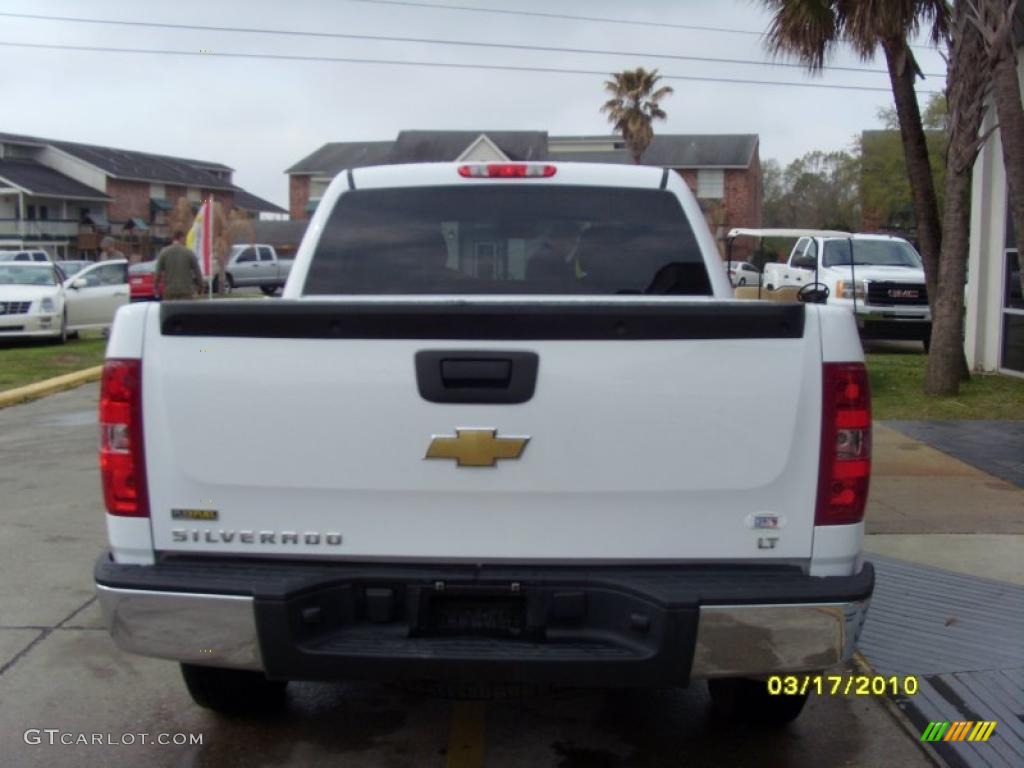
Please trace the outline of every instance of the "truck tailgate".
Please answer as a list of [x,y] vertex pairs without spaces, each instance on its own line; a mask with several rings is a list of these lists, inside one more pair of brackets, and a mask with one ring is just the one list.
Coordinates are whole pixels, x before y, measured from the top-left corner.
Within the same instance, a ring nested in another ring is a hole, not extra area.
[[[816,314],[800,306],[675,301],[595,304],[507,303],[364,304],[296,301],[238,302],[169,304],[147,315],[143,361],[144,434],[153,539],[157,551],[344,558],[601,561],[807,559],[811,551],[820,434],[821,356]],[[531,352],[538,360],[534,393],[521,403],[430,402],[420,395],[415,357],[423,349],[454,354]],[[518,458],[498,458],[494,466],[458,466],[455,458],[425,458],[434,436],[456,437],[459,429],[496,430],[496,438],[529,437]]]

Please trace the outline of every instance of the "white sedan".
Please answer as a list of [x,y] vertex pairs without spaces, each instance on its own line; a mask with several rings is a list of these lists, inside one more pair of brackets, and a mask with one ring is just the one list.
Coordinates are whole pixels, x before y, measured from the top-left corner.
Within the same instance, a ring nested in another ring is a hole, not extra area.
[[69,333],[90,329],[106,329],[110,327],[117,309],[129,301],[126,260],[115,260],[90,265],[68,279],[54,264],[27,262],[0,262],[0,338],[21,337],[48,337],[63,342]]
[[748,262],[742,261],[731,261],[728,266],[729,276],[733,286],[744,286],[748,284],[759,285],[761,278],[761,273],[756,266]]

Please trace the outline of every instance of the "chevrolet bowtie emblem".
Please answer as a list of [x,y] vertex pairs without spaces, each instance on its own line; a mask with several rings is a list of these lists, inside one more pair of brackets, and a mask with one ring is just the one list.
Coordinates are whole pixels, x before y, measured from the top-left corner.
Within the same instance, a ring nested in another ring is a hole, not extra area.
[[431,459],[455,459],[458,466],[494,467],[498,459],[519,459],[530,437],[507,437],[497,438],[497,429],[456,429],[456,436],[434,435],[424,458]]

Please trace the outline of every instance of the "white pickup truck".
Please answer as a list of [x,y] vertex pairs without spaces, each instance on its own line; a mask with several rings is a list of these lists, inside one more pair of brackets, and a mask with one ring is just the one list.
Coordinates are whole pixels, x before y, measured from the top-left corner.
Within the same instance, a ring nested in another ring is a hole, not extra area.
[[[786,263],[765,263],[763,270],[763,284],[767,290],[788,286],[802,287],[817,282],[829,290],[825,303],[844,307],[854,314],[863,337],[870,338],[921,340],[927,350],[930,340],[931,318],[921,257],[910,243],[902,238],[887,235],[857,234],[830,231],[810,232],[797,240]],[[755,231],[763,237],[768,230],[734,230],[729,236],[735,236],[733,232],[748,234]]]
[[455,686],[546,685],[669,687],[707,678],[715,706],[727,714],[781,723],[798,715],[806,696],[768,696],[767,675],[827,669],[850,658],[872,594],[874,569],[862,557],[863,518],[870,470],[870,404],[861,348],[851,313],[827,306],[735,301],[698,204],[678,175],[660,169],[581,164],[410,164],[352,170],[335,178],[309,225],[281,301],[181,302],[131,305],[119,311],[108,348],[100,397],[100,459],[110,547],[95,563],[95,582],[111,633],[123,650],[178,661],[195,701],[223,712],[282,702],[286,681],[364,678]]

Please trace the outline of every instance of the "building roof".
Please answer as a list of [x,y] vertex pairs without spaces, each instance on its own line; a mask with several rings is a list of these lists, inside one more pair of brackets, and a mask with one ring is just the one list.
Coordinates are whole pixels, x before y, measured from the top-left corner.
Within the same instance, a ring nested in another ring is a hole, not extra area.
[[336,142],[325,144],[311,154],[288,169],[285,173],[294,174],[307,174],[333,176],[342,170],[388,163],[387,158],[395,141],[375,141],[373,142]]
[[633,162],[631,154],[628,150],[618,149],[603,151],[599,150],[577,151],[560,151],[554,149],[549,152],[548,159],[552,161],[565,162],[603,163],[620,164],[628,164]]
[[547,158],[547,133],[540,131],[446,131],[411,130],[400,132],[395,141],[355,142],[329,142],[285,171],[289,174],[306,174],[332,177],[344,169],[386,164],[454,161],[483,134],[512,160],[538,160]]
[[[340,142],[326,144],[288,169],[285,173],[333,176],[346,169],[380,164],[455,161],[483,134],[512,160],[547,160],[631,164],[632,158],[619,135],[549,137],[544,131],[401,131],[395,141],[361,142]],[[759,139],[756,134],[699,135],[680,134],[656,135],[642,158],[642,165],[677,168],[748,168],[753,163]],[[574,152],[573,145],[591,145]],[[605,145],[607,149],[592,146]]]
[[543,160],[548,158],[548,133],[541,131],[446,131],[408,130],[399,133],[389,157],[390,163],[449,162],[457,160],[483,133],[511,160],[519,161],[532,160]]
[[230,181],[217,177],[217,172],[230,174],[233,169],[220,163],[128,150],[20,135],[0,133],[0,142],[18,143],[39,146],[52,146],[95,166],[113,177],[214,189],[228,189],[232,187]]
[[297,247],[301,241],[309,222],[305,220],[285,220],[281,221],[254,221],[254,238],[256,242],[272,245],[276,247],[293,246]]
[[[752,164],[759,139],[758,134],[656,134],[644,154],[640,164],[674,168],[747,168]],[[632,162],[627,149],[591,150],[578,153],[564,150],[567,145],[601,142],[623,143],[620,136],[599,136],[573,136],[551,137],[550,144],[552,156],[557,155],[560,160],[577,160],[588,162]],[[582,160],[584,155],[588,156],[588,160]]]
[[0,180],[35,196],[85,199],[105,201],[111,199],[102,192],[79,182],[55,170],[31,160],[12,159],[10,160],[0,160]]
[[287,213],[286,210],[239,187],[234,187],[233,203],[235,207],[248,211],[279,213]]

